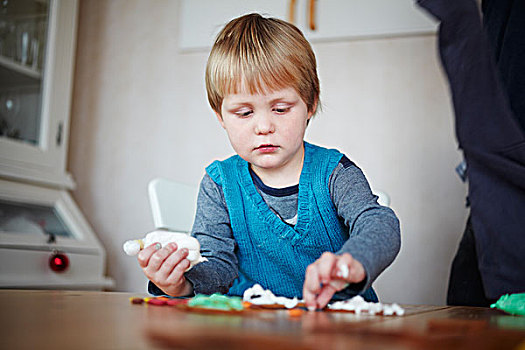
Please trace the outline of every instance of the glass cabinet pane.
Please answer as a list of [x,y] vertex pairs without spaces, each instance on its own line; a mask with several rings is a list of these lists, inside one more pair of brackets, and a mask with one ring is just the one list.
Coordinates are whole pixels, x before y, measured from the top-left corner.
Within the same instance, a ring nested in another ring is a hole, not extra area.
[[36,145],[40,145],[42,92],[43,88],[42,83],[47,36],[49,12],[49,0],[0,0],[0,136],[11,139]]
[[0,233],[12,233],[28,235],[46,235],[54,237],[58,236],[63,237],[73,237],[73,235],[61,218],[60,215],[54,207],[23,203],[18,203],[0,200]]

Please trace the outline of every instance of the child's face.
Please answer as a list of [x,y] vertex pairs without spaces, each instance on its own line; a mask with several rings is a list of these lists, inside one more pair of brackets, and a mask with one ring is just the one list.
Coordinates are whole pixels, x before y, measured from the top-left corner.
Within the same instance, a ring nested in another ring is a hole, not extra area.
[[221,124],[226,131],[232,146],[238,155],[251,164],[253,169],[258,175],[271,174],[281,171],[285,174],[300,173],[304,154],[303,140],[308,121],[313,114],[308,112],[305,102],[292,87],[263,94],[251,94],[245,91],[225,96],[222,103],[221,114],[217,116]]

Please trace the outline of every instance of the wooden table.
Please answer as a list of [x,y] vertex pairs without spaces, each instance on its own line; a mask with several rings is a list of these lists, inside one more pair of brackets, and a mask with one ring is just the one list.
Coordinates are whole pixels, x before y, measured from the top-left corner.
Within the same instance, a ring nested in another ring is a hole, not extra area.
[[240,314],[206,314],[183,311],[171,306],[135,305],[130,303],[129,297],[141,295],[123,293],[99,292],[0,290],[0,349],[160,349],[168,347],[186,349],[268,349],[272,350],[311,349],[508,349],[525,350],[525,317],[511,316],[497,310],[482,308],[431,306],[404,306],[408,314],[400,317],[388,316],[370,316],[330,312],[305,312],[294,318],[285,310],[255,311],[249,310]]

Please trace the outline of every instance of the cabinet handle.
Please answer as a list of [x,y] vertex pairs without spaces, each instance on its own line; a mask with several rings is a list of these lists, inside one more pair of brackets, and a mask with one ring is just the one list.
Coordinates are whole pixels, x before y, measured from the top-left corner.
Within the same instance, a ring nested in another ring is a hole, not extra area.
[[315,15],[315,0],[309,0],[309,26],[310,30],[314,31],[316,30]]
[[289,5],[289,22],[295,24],[295,16],[296,0],[290,0]]
[[56,144],[57,146],[61,146],[62,140],[63,126],[63,122],[59,122],[56,137]]

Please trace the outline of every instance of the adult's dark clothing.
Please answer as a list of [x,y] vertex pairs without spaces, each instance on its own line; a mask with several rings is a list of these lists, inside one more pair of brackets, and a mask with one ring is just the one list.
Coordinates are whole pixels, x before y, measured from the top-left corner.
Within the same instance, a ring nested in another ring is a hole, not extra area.
[[489,42],[505,92],[509,99],[511,109],[522,129],[525,133],[525,1],[521,0],[482,0],[483,23]]
[[[442,63],[448,77],[455,113],[455,125],[457,139],[467,164],[468,196],[470,207],[470,217],[471,231],[475,244],[474,251],[486,301],[496,299],[503,294],[525,292],[525,137],[516,117],[512,112],[507,95],[498,75],[493,57],[475,0],[418,0],[419,4],[440,21],[438,46]],[[463,276],[451,276],[452,283],[470,278],[469,269],[464,269]],[[476,288],[475,280],[471,285],[450,285],[460,293],[462,288]],[[472,245],[471,239],[466,243]]]

